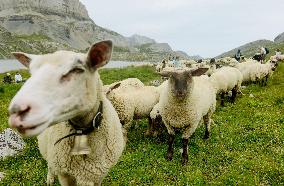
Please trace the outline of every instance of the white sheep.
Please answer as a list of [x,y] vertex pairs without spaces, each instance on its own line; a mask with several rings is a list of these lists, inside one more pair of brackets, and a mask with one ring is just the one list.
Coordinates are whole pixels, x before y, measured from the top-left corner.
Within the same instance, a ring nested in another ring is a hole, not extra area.
[[120,90],[119,85],[114,88],[107,94],[107,98],[110,100],[117,112],[124,129],[128,131],[131,126],[133,119],[138,119],[146,117],[148,117],[150,123],[151,121],[149,117],[150,113],[154,106],[155,105],[156,105],[159,100],[160,94],[160,88],[162,85],[158,86],[160,87],[148,86],[136,87],[130,86]]
[[270,76],[272,75],[275,69],[275,63],[271,61],[268,62],[263,64],[260,64],[260,66],[259,70],[260,76],[259,81],[260,85],[264,86],[267,85],[267,81]]
[[[153,135],[151,136],[155,137],[161,132],[160,128],[161,128],[162,119],[160,113],[160,106],[158,102],[153,108],[150,113],[150,123],[149,121],[148,126],[146,134],[148,136]],[[166,80],[158,87],[159,89],[160,95],[163,90],[164,92],[167,85],[168,81],[168,80]]]
[[243,82],[249,83],[250,82],[262,82],[263,85],[266,84],[268,76],[269,77],[272,73],[274,69],[275,71],[275,65],[273,62],[269,62],[265,64],[262,64],[251,59],[243,63],[241,63],[235,66],[237,68],[240,70],[243,76]]
[[210,76],[210,80],[212,83],[215,89],[217,94],[221,94],[221,104],[223,107],[224,103],[224,97],[227,92],[232,91],[232,94],[231,101],[234,102],[237,94],[239,92],[241,92],[241,86],[243,78],[243,77],[242,73],[236,68],[232,67],[227,66],[229,67],[223,67],[219,69],[218,69]]
[[167,157],[168,160],[171,160],[173,156],[173,145],[175,133],[175,129],[182,129],[183,133],[182,136],[183,142],[182,164],[188,163],[188,154],[187,147],[189,138],[195,131],[202,118],[203,118],[205,125],[206,129],[205,134],[205,138],[209,137],[210,130],[211,116],[215,110],[216,102],[216,95],[215,90],[207,76],[197,77],[193,76],[200,76],[208,70],[207,68],[199,68],[199,69],[187,71],[176,71],[162,72],[161,75],[169,78],[168,82],[164,91],[162,91],[159,102],[160,106],[160,111],[162,118],[163,122],[165,125],[169,134],[168,148]]
[[235,68],[239,69],[243,76],[243,81],[244,83],[248,83],[256,81],[259,78],[260,74],[258,73],[258,69],[260,64],[254,60],[247,60],[246,62],[240,63],[235,66]]
[[61,185],[101,185],[102,180],[107,174],[111,167],[115,165],[122,153],[125,145],[121,125],[117,114],[110,102],[106,98],[102,91],[102,83],[97,69],[105,64],[110,60],[112,48],[112,41],[103,41],[93,45],[90,49],[87,55],[68,51],[59,51],[51,54],[41,55],[33,55],[22,53],[14,53],[14,56],[23,64],[29,68],[31,76],[12,100],[9,109],[10,115],[9,122],[11,127],[17,128],[20,133],[25,136],[33,136],[38,135],[38,145],[41,153],[48,164],[48,168],[47,185],[53,184],[56,174]]

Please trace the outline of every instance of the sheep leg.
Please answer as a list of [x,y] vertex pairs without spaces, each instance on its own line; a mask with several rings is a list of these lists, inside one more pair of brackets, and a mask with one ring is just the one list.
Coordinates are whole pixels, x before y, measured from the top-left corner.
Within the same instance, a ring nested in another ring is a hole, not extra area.
[[55,177],[56,176],[52,173],[51,172],[48,167],[47,181],[46,182],[48,186],[54,185]]
[[76,185],[76,181],[75,178],[72,177],[66,174],[59,174],[58,177],[59,181],[62,186],[74,186]]
[[162,119],[158,117],[154,120],[156,121],[153,123],[153,137],[157,137],[160,133],[162,120],[160,120]]
[[172,161],[173,155],[173,146],[175,135],[169,134],[168,146],[167,155],[166,159],[170,161],[171,159]]
[[224,106],[224,102],[225,94],[223,91],[221,94],[221,106]]
[[269,75],[265,76],[265,81],[264,86],[267,86],[268,76]]
[[234,87],[232,90],[231,104],[232,103],[234,103],[236,99],[237,93],[237,87]]
[[126,120],[124,125],[123,126],[124,129],[128,132],[130,129],[132,125],[132,120]]
[[154,126],[153,126],[155,122],[155,119],[152,119],[152,118],[148,116],[148,125],[147,130],[145,135],[148,136],[150,136],[153,132],[153,130]]
[[188,162],[188,142],[189,140],[185,138],[183,138],[182,141],[183,146],[182,159],[182,165],[186,165]]
[[208,139],[210,135],[210,133],[211,125],[210,127],[211,121],[210,117],[211,119],[211,113],[207,113],[204,117],[203,115],[203,118],[205,126],[205,130],[204,139]]

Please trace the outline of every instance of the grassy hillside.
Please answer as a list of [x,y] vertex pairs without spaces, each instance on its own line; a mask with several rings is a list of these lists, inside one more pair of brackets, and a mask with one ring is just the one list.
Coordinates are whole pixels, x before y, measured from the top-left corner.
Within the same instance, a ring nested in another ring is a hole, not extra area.
[[[212,134],[209,140],[203,140],[204,126],[199,127],[190,140],[189,147],[189,164],[183,167],[180,162],[181,158],[179,151],[181,147],[180,137],[176,137],[174,159],[170,162],[166,161],[164,157],[167,149],[166,133],[159,138],[144,137],[147,125],[146,119],[136,122],[136,126],[131,129],[127,146],[118,164],[113,168],[104,181],[103,185],[279,185],[284,184],[284,152],[283,148],[284,136],[284,91],[284,67],[282,63],[268,83],[267,87],[261,87],[257,85],[251,85],[243,90],[244,96],[240,97],[235,104],[227,103],[225,107],[218,107],[213,117],[215,123],[212,127]],[[44,185],[47,171],[46,163],[41,157],[37,148],[36,139],[26,139],[27,145],[23,153],[15,157],[11,157],[0,161],[0,172],[6,172],[6,178],[0,184],[5,185]],[[147,67],[134,68],[101,70],[101,77],[106,84],[129,77],[137,77],[146,83],[158,77],[151,68]],[[20,85],[5,85],[1,84],[0,91],[1,114],[0,121],[0,131],[8,126],[7,121],[7,108],[10,100],[20,87]],[[251,93],[255,97],[249,97]]]

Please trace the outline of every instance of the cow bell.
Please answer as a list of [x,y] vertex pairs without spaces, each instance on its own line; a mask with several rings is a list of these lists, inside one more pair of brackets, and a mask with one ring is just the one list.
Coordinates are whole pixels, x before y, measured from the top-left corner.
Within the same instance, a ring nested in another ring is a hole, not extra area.
[[70,155],[85,155],[90,154],[91,150],[91,149],[88,143],[88,136],[86,135],[81,134],[76,136],[75,136],[73,148],[72,148],[70,153],[72,154]]

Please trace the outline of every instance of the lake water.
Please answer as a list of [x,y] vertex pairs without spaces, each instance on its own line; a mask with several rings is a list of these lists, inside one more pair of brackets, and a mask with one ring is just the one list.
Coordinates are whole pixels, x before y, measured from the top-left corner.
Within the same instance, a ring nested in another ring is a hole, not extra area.
[[[12,59],[8,59],[10,60],[0,60],[0,73],[8,72],[9,71],[23,69],[27,69],[21,63],[16,60]],[[102,68],[121,68],[126,67],[133,64],[144,64],[147,62],[137,62],[119,61],[110,61],[107,65]]]

